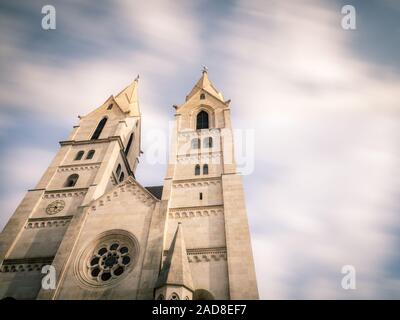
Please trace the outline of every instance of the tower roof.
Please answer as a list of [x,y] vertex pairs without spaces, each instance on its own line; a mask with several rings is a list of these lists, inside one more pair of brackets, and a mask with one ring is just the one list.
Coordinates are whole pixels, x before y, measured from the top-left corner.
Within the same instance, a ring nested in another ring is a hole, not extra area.
[[160,273],[156,284],[156,288],[159,288],[165,285],[178,285],[184,286],[190,290],[194,290],[193,282],[190,269],[188,260],[187,255],[181,223],[178,223],[177,229],[168,252],[167,256]]
[[187,95],[186,100],[188,100],[194,95],[200,91],[203,90],[222,101],[224,101],[223,95],[217,90],[209,79],[208,74],[207,68],[203,67],[202,75],[189,94]]
[[137,95],[138,82],[139,76],[137,76],[134,81],[117,95],[114,98],[114,99],[122,110],[124,112],[126,112],[133,116],[138,116],[140,115],[140,111],[138,101],[138,93]]

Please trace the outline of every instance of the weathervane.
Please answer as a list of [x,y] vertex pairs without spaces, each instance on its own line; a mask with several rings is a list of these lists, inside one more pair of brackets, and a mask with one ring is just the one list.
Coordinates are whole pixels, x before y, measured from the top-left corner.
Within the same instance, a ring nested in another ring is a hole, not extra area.
[[203,70],[202,71],[203,73],[207,73],[208,69],[207,67],[203,65]]

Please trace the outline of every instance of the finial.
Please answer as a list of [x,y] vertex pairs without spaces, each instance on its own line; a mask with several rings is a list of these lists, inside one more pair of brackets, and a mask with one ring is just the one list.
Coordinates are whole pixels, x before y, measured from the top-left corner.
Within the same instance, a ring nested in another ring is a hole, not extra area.
[[203,72],[203,74],[208,72],[208,68],[205,66],[203,66],[202,74]]
[[135,81],[138,81],[139,79],[139,73],[135,79]]

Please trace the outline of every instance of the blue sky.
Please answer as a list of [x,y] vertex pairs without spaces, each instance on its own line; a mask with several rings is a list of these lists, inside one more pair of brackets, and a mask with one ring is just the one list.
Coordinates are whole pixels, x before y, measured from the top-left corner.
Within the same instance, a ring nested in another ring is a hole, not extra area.
[[[77,118],[100,105],[109,96],[118,92],[140,74],[139,97],[143,120],[143,156],[136,176],[143,185],[160,185],[165,173],[165,164],[151,164],[146,157],[146,147],[151,144],[154,131],[167,132],[173,113],[172,105],[181,103],[201,74],[201,66],[208,65],[210,79],[231,103],[234,128],[253,131],[255,136],[254,171],[244,176],[244,181],[260,294],[265,299],[290,298],[400,298],[400,216],[399,193],[400,149],[400,3],[394,0],[370,1],[303,1],[158,1],[154,2],[132,1],[2,1],[0,5],[0,142],[2,183],[0,187],[0,229],[5,224],[27,189],[33,188],[58,148],[58,141],[66,138]],[[354,4],[357,14],[357,30],[347,32],[341,28],[341,7],[345,4]],[[41,29],[41,7],[46,4],[54,4],[57,14],[57,29],[49,32]],[[340,287],[342,265],[354,265],[357,272],[357,290],[347,291]]]

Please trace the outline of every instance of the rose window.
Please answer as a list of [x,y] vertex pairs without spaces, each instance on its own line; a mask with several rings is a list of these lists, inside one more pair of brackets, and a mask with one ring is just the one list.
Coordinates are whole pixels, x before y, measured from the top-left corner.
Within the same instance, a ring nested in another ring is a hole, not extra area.
[[131,262],[131,258],[129,248],[125,245],[114,242],[107,245],[103,245],[96,249],[91,258],[89,262],[89,273],[92,278],[100,281],[104,282],[117,278],[122,275]]
[[101,234],[90,243],[80,252],[76,258],[74,268],[74,272],[78,280],[84,285],[92,288],[116,285],[134,269],[139,256],[139,244],[134,235],[124,230],[114,229]]

